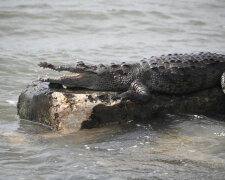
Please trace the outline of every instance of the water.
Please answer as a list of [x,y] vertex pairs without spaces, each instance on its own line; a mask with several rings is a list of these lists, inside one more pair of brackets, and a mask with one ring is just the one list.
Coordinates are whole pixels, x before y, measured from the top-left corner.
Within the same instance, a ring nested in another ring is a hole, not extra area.
[[224,179],[225,173],[225,122],[200,115],[166,115],[150,122],[135,122],[81,131],[70,134],[62,134],[51,131],[45,127],[25,121],[20,121],[16,114],[16,103],[21,90],[30,82],[45,74],[56,75],[56,73],[40,69],[36,64],[41,61],[47,61],[53,63],[72,63],[78,60],[84,60],[90,63],[120,62],[124,61],[133,62],[142,58],[167,53],[180,52],[184,53],[206,51],[225,53],[225,0],[214,0],[208,1],[204,0],[156,1],[151,0],[115,1],[110,0],[104,1],[66,1],[56,0],[52,1],[38,0],[1,0],[0,5],[0,108],[0,179],[136,179]]

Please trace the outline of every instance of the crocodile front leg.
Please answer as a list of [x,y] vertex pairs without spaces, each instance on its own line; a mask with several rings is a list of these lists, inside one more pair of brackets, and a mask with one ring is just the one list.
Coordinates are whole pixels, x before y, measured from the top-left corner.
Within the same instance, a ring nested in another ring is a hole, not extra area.
[[223,92],[225,93],[225,72],[224,72],[221,77],[221,84]]
[[150,94],[149,90],[148,89],[143,83],[138,80],[137,80],[132,83],[131,82],[131,86],[129,90],[120,94],[115,96],[112,98],[113,100],[122,99],[122,101],[127,100],[142,102],[144,103],[149,101],[151,97]]

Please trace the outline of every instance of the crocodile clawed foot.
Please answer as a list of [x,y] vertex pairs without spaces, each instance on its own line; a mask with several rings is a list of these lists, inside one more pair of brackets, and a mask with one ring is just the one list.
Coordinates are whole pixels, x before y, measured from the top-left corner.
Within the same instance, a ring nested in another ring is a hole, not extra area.
[[119,93],[118,95],[115,95],[110,98],[115,101],[118,100],[120,100],[120,102],[118,106],[120,107],[121,106],[122,108],[122,104],[125,104],[128,100],[129,102],[129,98],[121,97]]
[[115,100],[121,100],[119,101],[124,102],[128,100],[132,100],[131,99],[126,93],[120,93],[122,94],[118,94],[111,97],[113,98],[110,99]]
[[151,98],[150,94],[142,95],[144,94],[139,94],[133,91],[133,90],[129,90],[127,91],[122,93],[114,96],[113,95],[112,100],[121,100],[121,102],[125,102],[125,101],[129,100],[133,102],[142,103],[142,104],[147,103],[149,102]]

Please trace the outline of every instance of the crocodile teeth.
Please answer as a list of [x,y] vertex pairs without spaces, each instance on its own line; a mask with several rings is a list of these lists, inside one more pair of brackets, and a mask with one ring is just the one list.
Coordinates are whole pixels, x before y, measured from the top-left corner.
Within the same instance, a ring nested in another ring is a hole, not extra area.
[[61,76],[60,79],[66,79],[64,78],[73,79],[77,79],[82,77],[83,76],[82,72],[81,74],[73,75]]

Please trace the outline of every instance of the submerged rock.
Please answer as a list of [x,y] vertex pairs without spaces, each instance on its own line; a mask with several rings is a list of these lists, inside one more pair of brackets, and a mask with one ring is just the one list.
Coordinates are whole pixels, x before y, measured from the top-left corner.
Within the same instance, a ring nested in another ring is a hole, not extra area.
[[218,114],[225,114],[225,96],[220,88],[214,88],[191,94],[177,96],[154,93],[150,102],[146,104],[135,103],[130,101],[124,102],[111,100],[111,97],[118,93],[116,92],[88,91],[89,90],[71,90],[55,87],[49,87],[49,84],[44,82],[35,81],[24,90],[19,97],[18,104],[17,103],[18,114],[21,119],[25,119],[41,123],[49,126],[56,130],[75,131],[84,128],[90,128],[97,127],[111,123],[116,123],[131,120],[151,120],[152,117],[167,113],[192,113],[208,115]]

